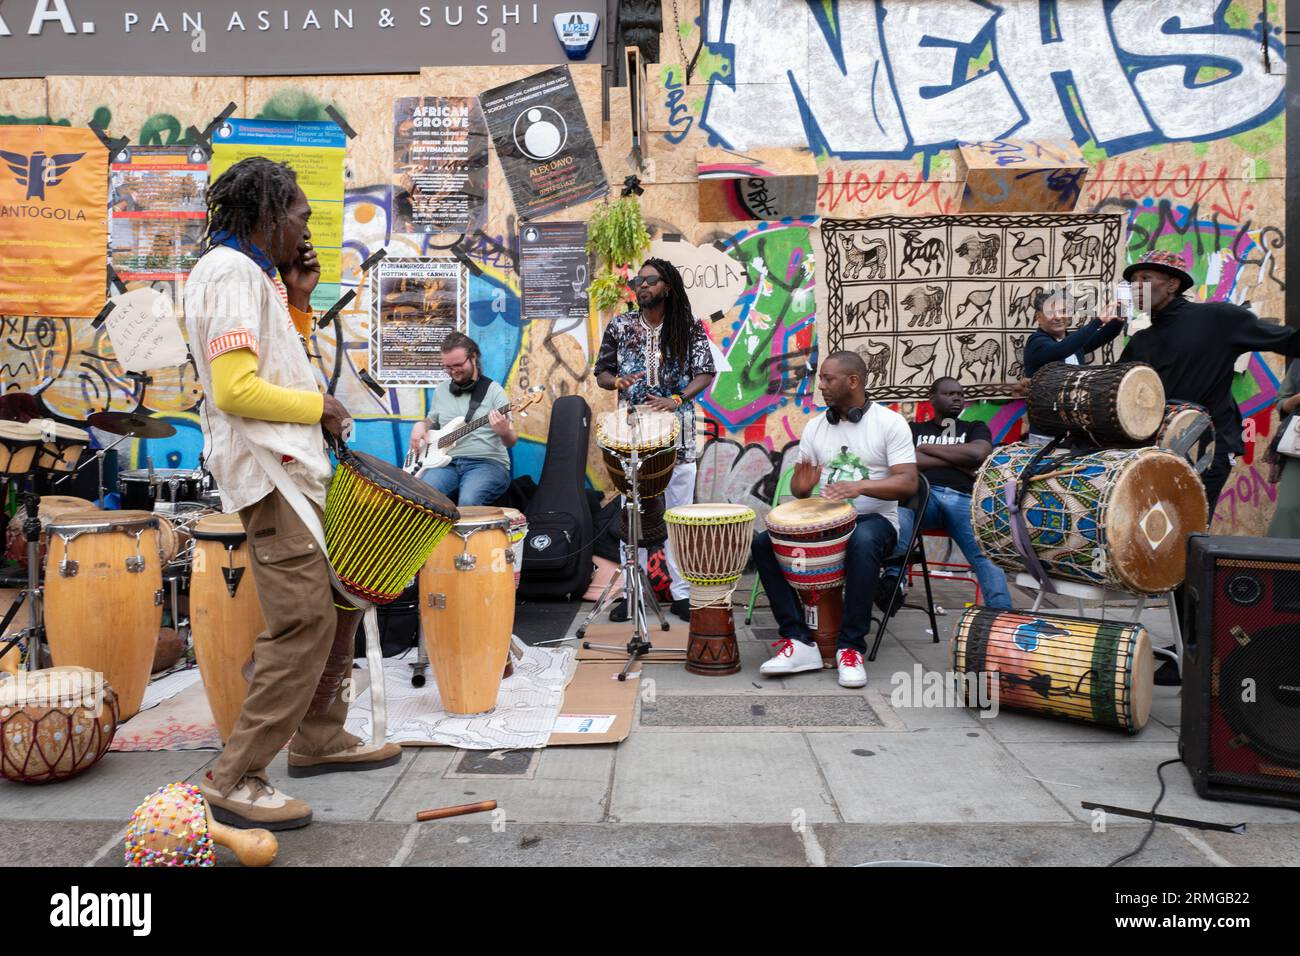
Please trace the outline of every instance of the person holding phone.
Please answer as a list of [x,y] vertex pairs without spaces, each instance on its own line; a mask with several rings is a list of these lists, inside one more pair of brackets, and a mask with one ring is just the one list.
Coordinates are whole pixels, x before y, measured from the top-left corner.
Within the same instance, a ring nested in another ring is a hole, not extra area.
[[342,729],[349,702],[341,693],[322,714],[306,715],[340,627],[355,628],[360,615],[336,615],[331,570],[314,537],[255,456],[252,444],[278,455],[287,475],[318,512],[323,509],[332,469],[321,429],[341,438],[351,422],[346,408],[332,395],[322,394],[305,346],[312,324],[310,297],[321,275],[308,224],[312,211],[291,167],[259,157],[240,161],[216,179],[207,192],[209,217],[203,252],[185,287],[185,315],[194,362],[206,396],[202,418],[205,459],[218,484],[224,511],[238,513],[249,543],[250,566],[267,628],[255,642],[253,675],[241,713],[221,756],[200,784],[217,820],[235,826],[286,829],[310,823],[311,807],[269,785],[266,767],[288,742],[289,776],[383,767],[401,760],[399,746],[366,744]]

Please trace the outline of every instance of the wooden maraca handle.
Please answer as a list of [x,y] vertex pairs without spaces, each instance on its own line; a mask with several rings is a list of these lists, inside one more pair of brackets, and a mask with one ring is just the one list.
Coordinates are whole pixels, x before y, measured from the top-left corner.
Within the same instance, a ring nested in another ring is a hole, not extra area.
[[228,826],[217,821],[212,816],[211,809],[205,803],[209,834],[213,841],[232,850],[236,855],[242,865],[253,867],[261,867],[269,865],[278,854],[278,842],[273,833],[264,829],[241,829]]
[[429,810],[419,811],[416,816],[417,822],[426,822],[432,820],[473,813],[490,811],[496,809],[497,805],[496,801],[484,801],[479,803],[460,805]]

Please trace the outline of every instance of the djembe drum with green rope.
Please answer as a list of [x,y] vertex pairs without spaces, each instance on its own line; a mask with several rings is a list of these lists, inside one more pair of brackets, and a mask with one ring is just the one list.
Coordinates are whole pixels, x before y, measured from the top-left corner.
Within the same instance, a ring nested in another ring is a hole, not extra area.
[[668,535],[677,565],[690,585],[691,619],[687,650],[686,668],[689,672],[709,676],[720,676],[739,672],[741,667],[730,600],[749,557],[755,512],[746,506],[724,503],[675,506],[664,514]]

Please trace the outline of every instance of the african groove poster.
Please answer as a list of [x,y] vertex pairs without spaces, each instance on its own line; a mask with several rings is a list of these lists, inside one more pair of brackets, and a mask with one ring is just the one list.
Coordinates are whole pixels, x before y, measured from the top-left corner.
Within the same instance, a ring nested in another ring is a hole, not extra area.
[[867,387],[873,399],[889,401],[923,400],[933,379],[947,374],[962,380],[969,398],[1010,398],[1009,384],[1022,376],[1024,343],[1036,328],[1032,301],[1040,291],[1063,293],[1077,321],[1094,314],[1114,296],[1122,233],[1118,215],[1035,214],[1018,216],[982,215],[914,217],[891,216],[857,220],[824,219],[821,230],[826,257],[828,351],[857,350],[867,364]]
[[609,191],[605,175],[568,67],[561,66],[481,93],[480,102],[520,218],[527,221],[602,197]]
[[487,214],[488,131],[476,97],[404,97],[394,100],[394,155],[391,230],[397,234],[473,233],[483,228]]

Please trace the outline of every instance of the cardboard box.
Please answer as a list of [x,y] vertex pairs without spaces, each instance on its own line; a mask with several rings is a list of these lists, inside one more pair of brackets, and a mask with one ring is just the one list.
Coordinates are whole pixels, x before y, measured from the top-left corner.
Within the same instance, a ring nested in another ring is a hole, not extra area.
[[548,746],[617,743],[627,738],[631,731],[637,696],[640,690],[640,666],[635,664],[626,681],[616,679],[622,668],[622,662],[581,662],[577,667],[573,678],[566,689],[557,724],[559,728],[574,727],[572,732],[553,731],[548,740]]
[[1000,140],[960,146],[955,157],[958,179],[965,181],[960,208],[961,213],[1015,213],[1034,212],[1067,213],[1075,210],[1089,166],[1078,147],[1072,143],[1019,140]]
[[764,148],[742,151],[710,148],[697,151],[697,166],[699,206],[698,219],[702,222],[727,222],[749,220],[778,220],[788,217],[816,214],[818,175],[816,161],[811,151],[805,148]]

